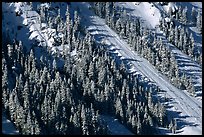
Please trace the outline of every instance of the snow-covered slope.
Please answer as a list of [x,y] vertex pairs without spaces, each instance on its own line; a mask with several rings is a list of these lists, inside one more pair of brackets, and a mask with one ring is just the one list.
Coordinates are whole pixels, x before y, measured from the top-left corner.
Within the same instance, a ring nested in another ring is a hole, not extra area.
[[129,131],[125,126],[120,123],[119,122],[118,120],[113,118],[113,117],[103,115],[99,116],[106,122],[108,126],[111,133],[109,134],[114,135],[134,135],[133,133]]
[[[21,40],[23,44],[24,45],[28,45],[26,46],[29,50],[33,44],[33,42],[38,42],[39,44],[39,46],[46,46],[51,47],[53,52],[56,52],[57,49],[53,47],[54,39],[53,37],[56,35],[56,30],[48,27],[47,24],[43,23],[41,24],[39,20],[39,14],[35,11],[29,8],[31,7],[21,2],[17,2],[19,3],[13,3],[9,4],[3,3],[2,7],[3,9],[2,10],[7,17],[8,14],[8,18],[3,18],[5,19],[4,22],[7,22],[6,26],[10,25],[12,21],[13,22],[16,24],[11,25],[14,27],[8,27],[10,30],[8,31],[12,31],[12,28],[14,31],[13,38],[15,33],[17,36],[16,40]],[[21,16],[15,16],[15,11],[19,11],[19,10],[23,11]],[[22,26],[22,28],[18,30],[19,29],[15,28],[17,26]],[[61,48],[59,45],[58,50],[62,49]],[[2,27],[4,28],[2,29],[6,29],[7,27]],[[5,31],[7,30],[2,30]]]
[[[158,72],[147,60],[140,57],[134,52],[130,49],[128,44],[124,41],[120,39],[118,35],[106,25],[104,20],[95,15],[88,9],[89,5],[86,3],[75,3],[74,5],[80,7],[81,15],[85,17],[81,18],[83,19],[84,25],[86,25],[88,30],[99,41],[103,41],[105,39],[109,43],[115,46],[111,47],[110,45],[110,50],[111,50],[115,49],[115,53],[117,53],[119,57],[120,55],[122,60],[123,59],[129,59],[132,64],[132,71],[138,74],[139,73],[148,78],[152,82],[159,86],[160,87],[164,90],[168,92],[166,92],[168,98],[173,100],[169,106],[171,105],[174,107],[169,108],[169,111],[175,111],[179,113],[180,113],[177,117],[183,121],[178,124],[184,124],[185,124],[191,127],[191,126],[195,128],[196,127],[199,132],[198,134],[202,134],[202,103],[197,100],[194,98],[187,95],[182,91],[173,86],[165,77],[158,73]],[[184,129],[185,126],[186,125],[182,125]]]
[[[123,40],[111,29],[106,25],[104,20],[95,15],[89,8],[89,4],[84,2],[82,3],[73,3],[71,8],[75,8],[79,7],[80,11],[80,15],[82,19],[82,25],[86,26],[87,30],[93,35],[98,42],[104,42],[108,45],[112,45],[108,48],[122,60],[128,60],[131,67],[129,71],[136,75],[140,75],[148,79],[150,84],[154,84],[158,86],[167,92],[158,93],[160,97],[166,96],[170,101],[166,103],[168,112],[174,117],[178,119],[178,128],[177,134],[202,134],[202,102],[196,98],[189,96],[187,92],[180,90],[176,88],[168,81],[166,77],[160,74],[146,59],[142,58],[130,48],[128,44]],[[40,30],[40,25],[38,21],[38,15],[36,11],[30,11],[28,5],[23,5],[22,3],[18,3],[7,5],[3,2],[3,11],[9,11],[14,13],[7,13],[8,18],[4,17],[7,26],[12,24],[9,20],[13,19],[16,24],[13,24],[13,26],[24,25],[17,33],[17,40],[23,41],[23,44],[30,45],[32,40],[36,40],[43,43],[48,46],[52,48],[53,38],[48,36],[54,34],[55,30],[51,29],[45,24],[41,24],[44,30]],[[154,4],[146,2],[136,3],[123,2],[117,4],[130,10],[127,12],[133,16],[139,17],[143,20],[142,25],[150,29],[154,29],[159,23],[159,19],[162,15],[160,10],[154,6]],[[191,71],[192,75],[196,75],[195,80],[198,85],[202,87],[202,68],[196,66],[191,60],[186,63],[192,63],[193,67],[183,67],[187,73]],[[108,123],[112,128],[112,134],[131,134],[125,127],[119,126],[120,124],[116,121],[111,118],[104,117]],[[189,58],[177,49],[173,49],[172,52],[188,60]],[[16,17],[14,11],[19,11],[20,8],[24,11],[21,17]],[[3,130],[8,127],[5,124],[9,122],[2,116],[2,121],[4,126]],[[200,8],[200,4],[196,3],[191,3],[195,5]],[[14,29],[13,38],[16,32],[16,29]],[[118,125],[118,127],[113,127],[114,124]],[[161,134],[166,134],[166,132],[161,132]],[[62,49],[59,45],[58,50]],[[53,52],[57,49],[53,48]],[[171,46],[170,43],[166,45]],[[115,128],[119,128],[116,131]],[[202,95],[202,91],[200,94]]]

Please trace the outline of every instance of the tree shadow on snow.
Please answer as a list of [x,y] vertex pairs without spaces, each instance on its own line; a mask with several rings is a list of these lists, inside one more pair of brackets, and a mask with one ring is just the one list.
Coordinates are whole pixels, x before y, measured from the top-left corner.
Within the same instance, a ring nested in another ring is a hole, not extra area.
[[186,121],[185,119],[191,117],[187,115],[181,115],[182,112],[178,111],[176,107],[175,109],[177,110],[169,110],[173,107],[172,103],[176,103],[173,98],[167,98],[169,99],[165,101],[164,97],[162,96],[158,96],[160,100],[161,104],[162,103],[166,102],[165,107],[166,109],[168,122],[170,123],[170,122],[172,118],[176,119],[177,123],[177,131],[176,133],[180,133],[184,131],[182,130],[183,131],[178,131],[179,130],[186,126],[198,126],[198,124],[194,124],[196,123]]
[[177,53],[175,57],[176,59],[179,63],[185,64],[186,67],[186,63],[191,64],[193,64],[188,66],[193,66],[201,68],[201,66],[199,64],[195,63],[191,60],[188,58],[183,56],[179,56]]
[[95,34],[96,38],[101,39],[103,39],[109,37],[113,37],[113,36],[106,34]]
[[142,61],[135,59],[130,58],[126,58],[121,60],[128,61],[133,61],[142,62]]
[[177,123],[177,130],[179,130],[188,125],[189,126],[195,126],[199,125],[191,122],[189,122],[187,121],[182,119],[185,119],[189,117],[188,115],[181,116],[181,114],[180,116],[181,112],[171,111],[172,110],[167,110],[168,122],[169,120],[169,123],[172,118],[176,119]]

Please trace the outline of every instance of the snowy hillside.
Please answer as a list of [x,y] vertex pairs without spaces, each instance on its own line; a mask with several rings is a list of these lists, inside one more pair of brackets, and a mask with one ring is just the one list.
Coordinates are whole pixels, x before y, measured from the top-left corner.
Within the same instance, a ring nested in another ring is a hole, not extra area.
[[[195,122],[195,117],[197,122],[193,126],[197,125],[198,123],[199,132],[195,130],[196,134],[200,134],[202,131],[202,110],[199,108],[202,108],[202,104],[194,98],[190,97],[191,96],[185,95],[188,93],[183,93],[168,83],[168,81],[156,71],[154,69],[147,61],[137,56],[136,54],[132,53],[131,49],[123,45],[127,45],[127,44],[120,40],[120,38],[111,30],[106,26],[104,21],[96,18],[90,14],[91,19],[94,23],[93,25],[89,24],[88,23],[87,29],[91,31],[91,34],[97,34],[96,37],[102,40],[102,39],[106,39],[109,43],[113,43],[110,45],[116,45],[116,47],[111,47],[110,46],[111,50],[117,49],[113,52],[119,55],[121,59],[126,59],[135,60],[137,61],[129,61],[133,64],[132,65],[131,71],[135,73],[136,74],[140,73],[144,76],[148,78],[152,82],[157,84],[155,85],[159,85],[162,89],[166,91],[166,96],[171,99],[172,98],[175,102],[173,105],[174,107],[168,110],[173,111],[182,112],[179,117],[182,117],[182,115],[186,115],[190,117],[188,118],[184,117],[184,119],[187,123],[191,121]],[[143,4],[148,7],[147,5],[148,3],[145,5],[145,3],[141,3],[141,9],[136,7],[134,13],[145,13],[143,12],[138,12],[137,10],[138,10],[144,9]],[[146,20],[148,23],[152,23],[152,27],[153,25],[155,27],[154,23],[158,23],[157,20],[152,20],[149,18],[151,20]],[[89,10],[87,9],[83,9],[83,6],[79,6],[81,7],[81,13],[85,13],[85,11]],[[140,16],[145,20],[146,16],[142,14]],[[131,3],[126,3],[128,8],[130,7]],[[108,33],[111,36],[104,35],[104,32]],[[200,73],[200,79],[198,80],[201,80],[202,76]],[[202,82],[203,81],[199,81],[201,86]],[[86,13],[86,15],[89,15],[87,12]],[[170,106],[173,104],[168,104]],[[105,37],[101,37],[99,36],[104,36]],[[152,12],[151,9],[150,12]],[[157,14],[154,15],[157,16]],[[202,73],[202,71],[199,72]],[[190,101],[191,103],[188,102]]]
[[15,125],[22,130],[14,129],[11,122],[2,116],[2,133],[7,134],[52,134],[60,134],[67,135],[74,134],[93,135],[107,134],[116,135],[151,134],[202,135],[202,2],[95,2],[91,3],[85,2],[16,2],[8,3],[2,2],[2,9],[2,78],[2,105],[6,112],[10,114],[11,121],[15,121]]

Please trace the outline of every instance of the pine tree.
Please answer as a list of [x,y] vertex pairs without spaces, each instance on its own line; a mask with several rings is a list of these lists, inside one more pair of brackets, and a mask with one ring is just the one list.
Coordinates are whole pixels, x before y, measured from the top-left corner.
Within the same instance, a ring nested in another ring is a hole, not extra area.
[[116,28],[116,31],[119,32],[121,31],[121,19],[119,18],[116,22],[116,26],[115,24]]
[[22,130],[23,134],[27,135],[31,135],[31,124],[32,126],[31,118],[31,114],[29,113],[31,113],[29,109],[28,111],[27,115],[28,113],[27,117],[26,122],[23,127],[23,132]]
[[96,66],[95,61],[92,61],[90,64],[88,72],[89,78],[95,81],[96,81],[96,74],[97,74],[96,70]]
[[61,84],[62,80],[62,79],[59,72],[57,70],[54,81],[55,85],[56,90],[57,89],[60,89]]
[[175,37],[175,35],[173,35],[177,32],[174,32],[174,30],[171,26],[169,30],[170,31],[169,36],[168,38],[170,39],[168,39],[170,43],[173,43],[175,39],[176,42]]
[[188,49],[187,40],[187,34],[185,33],[183,37],[183,47],[182,48],[184,53],[187,54],[187,47]]
[[171,130],[172,132],[173,126],[173,121],[172,119],[169,125],[169,130]]
[[74,134],[80,134],[80,128],[81,126],[79,116],[78,110],[75,114],[74,112],[73,123],[75,128],[74,129]]
[[52,64],[53,68],[53,70],[56,71],[58,67],[57,66],[57,62],[55,57]]
[[41,22],[45,22],[46,19],[45,14],[45,7],[41,6],[40,9],[40,15],[41,19],[40,17],[41,21]]
[[80,23],[80,16],[79,18],[78,13],[76,9],[74,12],[74,23],[73,30],[73,34],[77,31]]
[[109,27],[110,25],[110,14],[111,16],[110,11],[110,2],[106,2],[105,11],[105,19],[108,25]]
[[151,116],[149,114],[148,117],[149,124],[152,128],[153,124],[153,121]]
[[48,71],[46,66],[45,65],[41,74],[40,81],[41,84],[46,85],[47,83],[47,75]]
[[179,37],[177,36],[179,36],[178,32],[178,28],[179,27],[175,26],[174,37],[175,35],[174,43],[177,48],[178,46],[178,41]]
[[16,111],[17,118],[15,122],[18,128],[19,127],[21,130],[22,128],[25,123],[26,118],[24,117],[26,117],[24,113],[23,107],[20,105],[18,109]]
[[130,21],[128,20],[126,24],[126,27],[125,36],[127,36],[129,40],[130,34]]
[[[3,73],[2,78],[2,90],[5,91],[7,90],[8,86],[8,73],[7,64],[4,65],[2,65],[2,69]],[[5,62],[5,61],[4,57],[2,62],[4,64],[3,62]]]
[[14,90],[16,89],[13,89],[12,93],[9,94],[9,98],[8,102],[9,106],[9,110],[11,119],[11,121],[15,121],[15,115],[16,105],[14,101],[15,95]]
[[71,63],[72,65],[71,59],[71,55],[66,51],[67,52],[65,56],[65,60],[64,69],[65,72],[70,75],[72,71],[72,69],[71,65],[72,67]]
[[198,11],[197,18],[196,26],[199,32],[202,33],[202,18],[201,13],[202,12]]
[[139,115],[139,112],[137,112],[138,116],[137,114],[137,135],[141,135],[142,134],[141,130],[142,132],[142,126]]
[[29,84],[27,80],[24,86],[23,96],[24,98],[24,108],[26,111],[27,113],[29,109],[30,111],[30,93]]
[[108,66],[104,65],[103,66],[100,70],[98,76],[98,85],[101,85],[99,86],[104,87],[106,82],[107,82],[108,78],[108,72],[107,67]]
[[194,7],[192,7],[191,14],[191,20],[194,26],[195,23],[196,25],[196,12]]
[[182,22],[185,24],[183,25],[187,25],[188,20],[187,17],[187,7],[185,7],[182,12]]
[[13,45],[8,44],[7,46],[8,48],[8,56],[12,61],[13,57],[13,51],[14,53]]
[[81,116],[82,120],[82,128],[81,126],[82,130],[82,134],[85,135],[89,135],[89,133],[88,128],[87,117],[84,104],[82,104]]

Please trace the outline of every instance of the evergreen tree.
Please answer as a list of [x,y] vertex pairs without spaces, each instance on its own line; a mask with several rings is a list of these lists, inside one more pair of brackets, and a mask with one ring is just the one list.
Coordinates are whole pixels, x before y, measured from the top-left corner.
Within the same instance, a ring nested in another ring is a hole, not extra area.
[[196,24],[196,12],[194,7],[192,7],[191,14],[191,20],[193,24]]
[[100,70],[98,76],[98,85],[101,85],[99,86],[104,87],[106,82],[107,82],[108,78],[108,72],[107,67],[108,66],[104,65],[103,66]]
[[30,109],[30,93],[29,84],[27,80],[24,86],[23,96],[24,98],[24,108],[26,111],[27,113]]
[[183,25],[187,25],[188,20],[187,17],[187,7],[185,7],[182,11],[182,22],[185,24]]
[[201,13],[202,12],[198,11],[197,18],[196,26],[200,33],[202,32],[202,18]]

